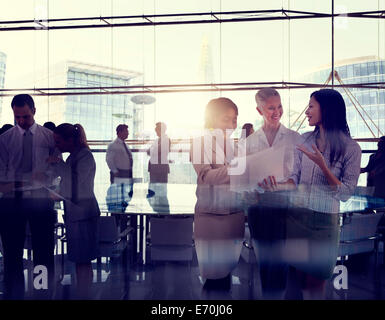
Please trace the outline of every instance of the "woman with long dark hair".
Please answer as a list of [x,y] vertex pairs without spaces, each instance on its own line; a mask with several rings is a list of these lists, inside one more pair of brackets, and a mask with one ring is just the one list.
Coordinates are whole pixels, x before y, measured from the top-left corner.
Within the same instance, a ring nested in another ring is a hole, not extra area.
[[67,242],[68,259],[76,264],[77,285],[79,297],[84,298],[88,298],[88,290],[92,283],[93,275],[91,261],[97,258],[99,254],[99,244],[98,233],[100,212],[98,204],[94,194],[94,182],[96,167],[94,158],[88,146],[85,133],[83,127],[79,124],[72,125],[68,123],[64,123],[54,128],[54,138],[56,146],[61,152],[70,152],[69,157],[64,161],[55,157],[51,157],[47,160],[54,165],[56,171],[61,178],[60,187],[60,193],[64,199],[64,210],[65,214],[64,218],[66,230]]
[[[325,281],[332,276],[338,253],[339,233],[338,216],[340,201],[347,201],[354,192],[360,173],[361,150],[358,144],[350,136],[349,128],[346,119],[346,109],[344,101],[340,93],[332,89],[322,89],[312,93],[306,113],[310,126],[315,126],[314,131],[303,134],[303,144],[297,147],[294,162],[294,171],[286,183],[277,183],[274,177],[268,177],[260,185],[269,191],[295,189],[296,191],[291,198],[293,205],[287,215],[287,247],[286,252],[289,263],[297,269],[301,280],[305,298],[323,298]],[[305,250],[300,250],[302,245]]]
[[[285,183],[277,183],[274,177],[269,177],[260,184],[266,189],[273,190],[292,189],[301,185],[301,194],[306,194],[305,201],[305,206],[317,211],[339,213],[339,200],[346,201],[351,196],[356,186],[360,172],[361,150],[357,142],[352,139],[346,119],[346,107],[342,96],[338,91],[331,89],[322,89],[311,93],[309,105],[305,113],[311,126],[315,127],[314,131],[302,134],[303,143],[297,147],[293,173]],[[323,198],[328,196],[328,202]]]

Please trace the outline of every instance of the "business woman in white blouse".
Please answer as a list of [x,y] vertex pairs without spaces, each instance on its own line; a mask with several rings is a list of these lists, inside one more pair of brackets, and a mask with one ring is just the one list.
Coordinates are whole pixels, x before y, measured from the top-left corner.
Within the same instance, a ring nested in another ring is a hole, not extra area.
[[235,199],[235,194],[230,191],[229,163],[233,157],[234,152],[230,135],[237,126],[238,107],[228,98],[218,98],[210,101],[206,107],[205,114],[205,136],[194,139],[190,152],[191,160],[197,175],[197,188],[196,192],[197,200],[194,221],[194,237],[200,272],[202,278],[207,279],[204,287],[209,288],[213,286],[217,288],[230,289],[231,271],[237,266],[241,251],[244,234],[244,212],[238,208]]
[[[256,93],[255,98],[257,105],[256,109],[263,118],[263,125],[246,139],[246,154],[251,154],[271,148],[284,148],[284,168],[283,166],[284,177],[287,178],[292,173],[295,146],[301,141],[300,134],[287,128],[280,122],[283,114],[283,108],[278,91],[272,88],[263,88]],[[253,177],[249,177],[249,183],[256,185],[259,182],[253,181]]]

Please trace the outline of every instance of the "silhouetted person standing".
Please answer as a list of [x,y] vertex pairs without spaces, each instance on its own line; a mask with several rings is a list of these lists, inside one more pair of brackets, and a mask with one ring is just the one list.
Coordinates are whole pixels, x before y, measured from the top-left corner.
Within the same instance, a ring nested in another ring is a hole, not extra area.
[[69,152],[70,154],[65,162],[58,157],[52,156],[46,161],[53,164],[55,171],[59,174],[62,179],[60,183],[60,193],[65,199],[64,204],[68,259],[76,264],[77,286],[79,298],[89,298],[93,275],[91,261],[99,257],[99,222],[100,210],[94,192],[94,183],[96,168],[95,160],[88,146],[85,133],[83,127],[79,124],[74,125],[67,123],[63,123],[54,129],[54,138],[57,148],[62,152]]
[[370,157],[368,165],[364,168],[361,169],[361,173],[368,172],[367,181],[367,187],[374,187],[374,191],[373,196],[378,197],[385,198],[385,136],[382,136],[378,142],[378,150],[373,154]]
[[57,127],[56,126],[53,122],[49,121],[47,123],[46,121],[43,125],[44,127],[52,131],[55,131],[53,130]]
[[0,229],[4,251],[4,273],[5,299],[22,299],[24,295],[23,250],[25,238],[26,225],[28,221],[31,231],[34,266],[39,265],[46,267],[48,271],[48,285],[50,289],[53,283],[54,267],[54,229],[55,217],[53,205],[53,200],[49,198],[47,190],[42,187],[50,184],[53,178],[50,172],[46,159],[54,153],[55,146],[52,132],[36,123],[34,117],[36,110],[32,97],[26,94],[15,95],[11,103],[12,108],[17,125],[0,136],[0,182],[3,187],[3,195],[0,201]]
[[129,135],[128,126],[124,124],[121,124],[116,127],[117,138],[111,143],[108,146],[106,154],[106,161],[110,170],[110,183],[116,183],[115,180],[124,179],[132,179],[133,175],[133,159],[132,154],[130,150],[125,143],[125,141]]
[[166,124],[162,122],[156,123],[155,131],[158,137],[151,146],[147,152],[150,156],[149,164],[148,165],[148,169],[150,176],[150,183],[168,183],[168,175],[170,171],[168,156],[170,151],[171,143],[170,139],[166,133],[167,128]]
[[110,180],[111,184],[116,183],[129,185],[129,197],[132,197],[133,193],[133,157],[131,151],[126,144],[125,141],[128,137],[129,133],[128,126],[124,124],[119,124],[116,129],[117,138],[112,142],[108,146],[106,154],[106,161],[108,166],[110,170]]

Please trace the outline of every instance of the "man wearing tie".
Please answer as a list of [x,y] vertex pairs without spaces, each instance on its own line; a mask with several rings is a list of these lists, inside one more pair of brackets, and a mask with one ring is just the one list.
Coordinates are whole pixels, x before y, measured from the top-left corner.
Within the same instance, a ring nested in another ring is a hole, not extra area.
[[131,186],[130,196],[132,196],[132,189],[133,181],[132,183],[133,173],[133,158],[131,152],[124,141],[129,136],[128,126],[124,124],[119,124],[116,129],[117,137],[113,142],[109,144],[107,149],[106,156],[106,161],[110,170],[110,183],[124,183],[126,180]]
[[[39,265],[47,268],[48,274],[48,289],[52,289],[54,278],[54,224],[56,220],[53,200],[49,197],[48,192],[44,186],[49,186],[54,178],[50,172],[46,159],[53,154],[60,155],[56,150],[52,132],[35,122],[34,117],[36,110],[32,97],[26,94],[19,94],[14,97],[11,103],[15,121],[17,125],[0,136],[0,183],[2,194],[0,201],[0,230],[4,251],[4,273],[5,299],[22,299],[24,295],[23,252],[27,221],[30,228],[32,240],[33,260],[35,266]],[[42,290],[48,294],[51,290]]]

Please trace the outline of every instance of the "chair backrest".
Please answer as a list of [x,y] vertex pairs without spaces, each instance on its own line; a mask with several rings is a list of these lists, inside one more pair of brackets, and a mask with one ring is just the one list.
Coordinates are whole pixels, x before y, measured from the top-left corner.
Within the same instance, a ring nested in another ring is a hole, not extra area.
[[376,213],[367,213],[369,214],[354,213],[350,216],[346,218],[344,223],[341,229],[340,241],[353,240],[365,239],[375,235],[376,234],[377,226],[383,214],[381,211]]
[[99,238],[99,242],[104,243],[113,243],[119,240],[119,230],[116,221],[115,217],[111,216],[102,216],[100,217]]
[[378,212],[376,213],[369,213],[367,214],[355,213],[350,216],[346,218],[344,224],[341,229],[340,239],[340,243],[338,255],[340,256],[344,256],[373,251],[376,238],[376,233],[378,224],[383,215],[383,212]]
[[151,245],[192,245],[193,225],[193,217],[151,217],[150,224],[151,222]]
[[165,216],[163,217],[151,217],[150,221],[151,227],[150,231],[151,237],[151,260],[156,261],[191,261],[193,256],[193,217],[179,217]]

